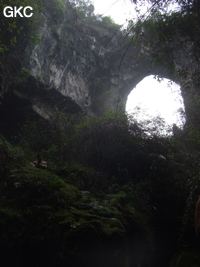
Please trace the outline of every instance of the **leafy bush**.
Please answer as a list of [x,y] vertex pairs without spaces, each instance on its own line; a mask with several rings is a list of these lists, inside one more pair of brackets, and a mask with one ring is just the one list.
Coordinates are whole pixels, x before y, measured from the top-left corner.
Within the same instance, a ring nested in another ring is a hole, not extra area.
[[107,29],[115,31],[119,30],[120,26],[121,25],[116,24],[113,19],[109,16],[102,16],[100,19],[96,20],[95,24],[101,27],[103,27]]
[[[15,17],[17,18],[13,17],[8,18],[4,17],[3,12],[0,13],[0,23],[2,26],[0,34],[0,59],[3,59],[2,58],[16,47],[17,47],[19,51],[19,45],[20,43],[22,49],[24,48],[24,44],[28,43],[32,41],[34,42],[35,38],[37,38],[35,25],[37,21],[37,17],[36,13],[41,11],[43,7],[43,3],[39,0],[33,1],[35,0],[22,0],[24,1],[19,0],[15,1],[15,0],[4,1],[4,0],[0,2],[0,9],[3,11],[4,6],[31,6],[34,10],[34,16],[30,17],[27,21],[27,18]],[[23,35],[23,39],[21,38]]]
[[119,29],[120,26],[114,22],[112,18],[109,16],[95,15],[94,12],[94,7],[93,3],[89,0],[79,0],[77,1],[76,2],[75,8],[77,16],[82,22],[83,22],[90,25],[92,22],[93,24],[94,25],[99,26],[109,30],[115,31]]
[[83,19],[88,18],[92,18],[90,17],[94,18],[95,17],[94,12],[94,6],[90,0],[77,0],[76,3],[76,11],[79,18]]
[[52,18],[53,22],[58,23],[58,21],[63,20],[64,18],[65,13],[66,9],[65,1],[63,0],[48,0],[50,1],[46,1],[45,0],[44,5],[47,11],[49,11],[50,14]]
[[23,164],[24,162],[24,153],[22,149],[18,147],[14,147],[2,136],[0,136],[0,148],[1,152],[0,157],[0,178],[1,180],[5,180],[12,169],[17,168]]

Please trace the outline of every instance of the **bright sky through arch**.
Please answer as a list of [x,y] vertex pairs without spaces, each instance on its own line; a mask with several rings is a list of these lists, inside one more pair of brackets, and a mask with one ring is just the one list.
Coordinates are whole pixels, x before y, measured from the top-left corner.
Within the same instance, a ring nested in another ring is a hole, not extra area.
[[[180,114],[179,110],[185,111],[183,101],[180,90],[179,86],[174,83],[169,87],[169,80],[164,80],[160,83],[153,78],[153,76],[149,76],[144,79],[131,93],[128,98],[126,109],[128,113],[137,106],[141,107],[141,112],[138,118],[139,121],[158,116],[162,117],[169,126],[175,124],[179,127],[182,128],[185,122],[184,116]],[[96,14],[101,14],[104,16],[110,16],[117,23],[121,25],[125,25],[126,21],[130,19],[136,19],[136,14],[134,10],[135,6],[130,0],[93,0],[94,5]],[[176,5],[169,7],[168,11],[177,9]]]
[[[184,127],[185,120],[185,116],[183,115],[185,111],[183,100],[181,93],[180,86],[177,84],[167,79],[163,79],[159,83],[152,74],[142,80],[131,92],[128,97],[126,108],[127,113],[130,114],[134,113],[135,115],[134,119],[140,122],[159,116],[165,120],[166,124],[171,125],[176,124],[180,128]],[[136,107],[140,107],[140,112],[136,112]]]

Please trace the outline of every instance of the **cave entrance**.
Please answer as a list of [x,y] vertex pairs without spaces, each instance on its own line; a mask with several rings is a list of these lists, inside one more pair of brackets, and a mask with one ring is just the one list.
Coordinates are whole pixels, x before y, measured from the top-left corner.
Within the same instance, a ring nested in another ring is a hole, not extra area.
[[175,128],[183,129],[186,120],[185,117],[185,109],[183,99],[181,93],[180,85],[168,79],[159,77],[157,76],[151,75],[144,78],[131,92],[128,97],[126,105],[126,110],[130,123],[134,124],[135,123],[148,135],[155,134],[159,136],[169,136],[173,135]]

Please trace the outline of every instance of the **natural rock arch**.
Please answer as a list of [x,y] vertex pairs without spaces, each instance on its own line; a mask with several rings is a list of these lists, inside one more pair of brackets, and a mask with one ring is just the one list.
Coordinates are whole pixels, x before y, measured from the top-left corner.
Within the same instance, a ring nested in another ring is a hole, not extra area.
[[[167,70],[161,67],[153,67],[150,60],[150,56],[142,53],[142,44],[136,47],[130,44],[130,40],[119,32],[114,34],[110,31],[99,27],[82,25],[79,29],[78,34],[70,31],[67,33],[69,40],[67,44],[63,41],[64,31],[67,21],[60,25],[59,34],[56,30],[46,26],[49,18],[45,17],[43,23],[40,27],[40,31],[43,33],[41,43],[35,47],[32,51],[27,50],[28,60],[26,67],[30,73],[28,85],[29,84],[27,91],[27,83],[19,86],[15,89],[15,94],[30,100],[35,108],[39,102],[38,112],[40,108],[49,109],[49,103],[45,103],[44,92],[45,88],[48,95],[52,92],[52,98],[57,91],[65,97],[72,100],[75,106],[79,106],[84,112],[88,113],[101,114],[106,108],[114,110],[120,107],[125,110],[125,105],[127,97],[131,90],[145,77],[151,74],[159,75],[163,77],[169,78]],[[42,96],[39,94],[43,91]],[[41,114],[46,112],[40,111]],[[140,52],[140,57],[137,56]]]
[[[77,112],[82,110],[88,114],[92,113],[99,115],[107,108],[112,110],[121,109],[125,110],[125,106],[128,94],[142,79],[151,74],[158,75],[172,80],[181,85],[187,113],[187,99],[191,98],[191,94],[184,88],[184,81],[174,73],[170,74],[168,69],[163,66],[156,66],[151,64],[151,51],[145,50],[142,40],[136,45],[130,43],[130,39],[121,32],[115,32],[98,26],[82,24],[78,25],[75,22],[74,13],[71,4],[67,1],[66,18],[55,27],[50,23],[52,15],[47,12],[44,14],[39,26],[39,31],[41,34],[41,41],[31,51],[28,47],[25,52],[24,57],[28,59],[23,67],[26,69],[27,80],[18,84],[14,90],[11,88],[14,94],[21,98],[28,100],[32,109],[42,116],[47,118],[53,111],[53,109],[56,104],[55,100],[60,94],[59,101],[62,110],[69,112]],[[175,51],[174,59],[177,70],[184,67],[190,68],[193,73],[195,67],[191,67],[190,60],[181,57],[186,56],[181,52]],[[6,91],[3,82],[1,85],[1,92]],[[6,80],[5,74],[1,81]],[[193,83],[191,89],[195,90]]]

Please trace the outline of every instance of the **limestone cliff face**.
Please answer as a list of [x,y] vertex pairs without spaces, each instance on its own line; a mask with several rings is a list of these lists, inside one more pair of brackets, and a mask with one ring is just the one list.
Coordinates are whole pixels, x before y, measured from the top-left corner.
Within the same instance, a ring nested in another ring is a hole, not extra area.
[[[70,3],[66,1],[66,13],[64,19],[59,21],[54,26],[51,13],[45,12],[42,16],[39,28],[40,40],[38,44],[31,50],[27,47],[26,52],[27,63],[25,67],[29,75],[28,83],[15,87],[15,94],[30,101],[34,110],[44,117],[48,118],[52,109],[49,98],[54,98],[54,94],[59,92],[62,97],[63,105],[71,100],[71,109],[80,109],[88,114],[92,113],[99,114],[106,108],[115,109],[120,105],[125,106],[127,95],[140,80],[151,73],[159,74],[163,75],[163,71],[160,67],[159,70],[153,71],[146,55],[138,59],[137,56],[141,48],[130,46],[130,40],[119,31],[118,32],[93,25],[82,23],[77,17]],[[58,105],[58,103],[53,103],[53,106]]]
[[[45,118],[50,119],[55,108],[68,112],[75,112],[82,111],[88,114],[101,114],[107,108],[114,110],[118,108],[125,108],[126,99],[131,90],[145,77],[151,74],[161,75],[162,77],[171,78],[183,85],[184,92],[184,81],[175,76],[171,77],[165,67],[152,66],[150,59],[151,52],[144,48],[142,42],[136,47],[130,43],[130,39],[121,32],[106,29],[102,27],[83,22],[78,18],[71,4],[66,0],[66,9],[64,19],[59,20],[55,23],[53,19],[53,15],[47,11],[41,15],[38,31],[40,35],[40,40],[34,48],[27,47],[22,59],[26,59],[23,67],[27,76],[25,80],[19,83],[11,90],[19,97],[28,100],[33,110]],[[191,66],[183,53],[175,51],[176,70],[183,69],[183,65]],[[6,75],[1,75],[1,81],[2,93],[7,90],[9,82],[6,82]],[[179,54],[182,53],[181,60]]]

